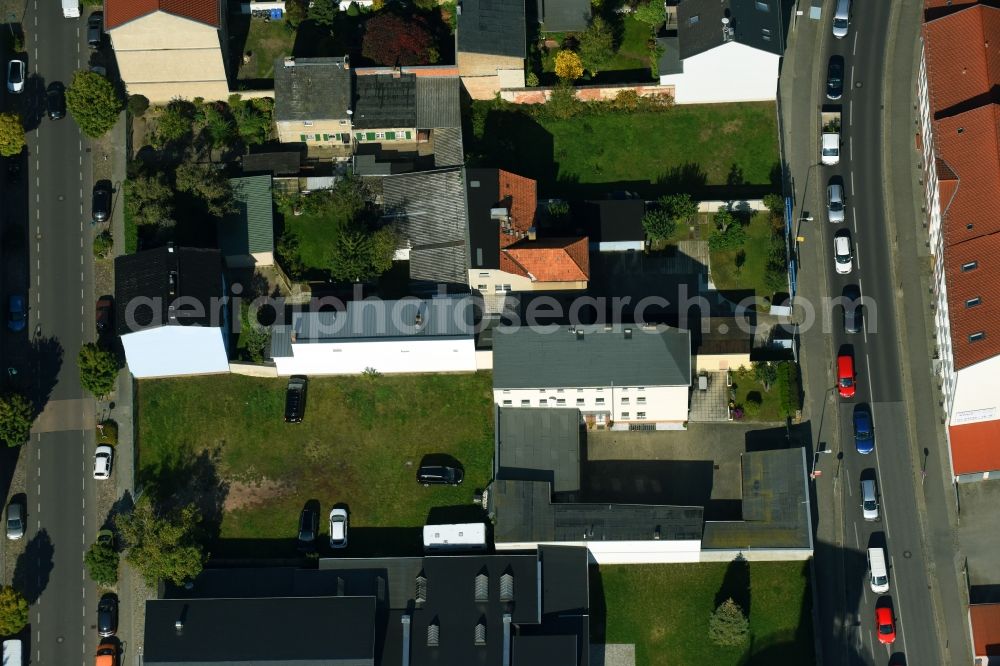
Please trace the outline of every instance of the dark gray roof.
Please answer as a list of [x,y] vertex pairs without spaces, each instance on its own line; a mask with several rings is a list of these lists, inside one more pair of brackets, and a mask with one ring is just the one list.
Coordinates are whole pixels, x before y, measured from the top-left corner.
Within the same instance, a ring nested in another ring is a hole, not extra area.
[[571,492],[580,490],[581,420],[579,409],[539,408],[505,408],[498,411],[495,437],[498,457],[497,478],[504,479],[538,480],[551,481],[555,492]]
[[731,40],[723,32],[723,18],[728,19],[728,25],[732,30],[732,40],[745,45],[778,55],[783,55],[789,7],[783,7],[782,0],[713,0],[680,0],[677,7],[678,33],[681,59],[685,59],[719,46]]
[[300,153],[293,151],[284,151],[282,152],[269,152],[244,155],[241,159],[243,171],[247,174],[268,173],[275,177],[292,177],[298,175],[301,161]]
[[366,74],[355,77],[355,95],[353,109],[352,124],[355,129],[372,129],[413,128],[417,127],[416,97],[417,77],[412,74],[402,74],[398,76],[391,74]]
[[525,325],[499,328],[494,335],[494,389],[507,388],[673,386],[689,386],[691,379],[691,356],[690,335],[688,331],[665,327],[611,326],[610,330],[603,326],[560,326],[550,331]]
[[457,48],[459,52],[465,52],[521,58],[526,58],[526,41],[525,0],[463,0],[460,13],[457,18]]
[[442,168],[464,165],[464,151],[461,127],[447,127],[435,128],[431,130],[434,151],[433,158],[435,168]]
[[351,108],[351,74],[345,57],[276,59],[274,69],[275,103],[274,114],[276,121],[334,119],[348,118],[347,110]]
[[272,252],[274,248],[273,227],[273,206],[270,175],[257,175],[230,179],[237,211],[221,219],[218,224],[218,241],[224,256],[235,256],[263,252]]
[[[218,326],[223,325],[221,299],[225,294],[222,259],[219,250],[167,246],[122,256],[115,258],[115,276],[116,326],[119,336],[139,330],[165,325],[181,325]],[[142,306],[128,312],[129,304],[135,305],[140,299],[151,299],[156,308]],[[201,316],[190,316],[197,305],[201,307]]]
[[705,523],[704,549],[783,548],[811,549],[813,545],[807,480],[807,462],[804,448],[783,449],[742,453],[742,521]]
[[460,82],[457,76],[421,76],[416,78],[415,103],[415,127],[421,129],[444,128],[457,128],[461,127],[460,102]]
[[388,176],[381,180],[385,217],[394,222],[403,247],[410,248],[410,279],[439,283],[468,284],[468,236],[464,187],[461,168],[443,170]]
[[[151,666],[196,666],[221,665],[244,666],[251,664],[262,666],[374,666],[375,597],[361,597],[340,597],[152,600],[146,602],[144,637],[144,664]],[[174,626],[177,621],[184,623],[180,631]]]
[[470,168],[466,170],[467,199],[472,268],[498,269],[500,260],[499,245],[499,221],[492,217],[491,210],[500,203],[499,182],[499,169]]
[[586,30],[591,16],[591,5],[590,0],[537,0],[537,14],[543,32],[581,32]]
[[733,317],[712,317],[693,322],[691,327],[693,355],[726,354],[748,354],[752,351],[753,343],[752,322],[745,316],[739,318]]
[[646,210],[643,199],[605,199],[579,202],[571,207],[574,228],[579,229],[579,233],[588,235],[590,243],[632,241],[645,241],[645,235],[642,220]]
[[680,46],[678,36],[675,34],[657,38],[656,43],[661,50],[661,54],[658,60],[658,74],[663,75],[679,74],[683,73],[683,65],[680,55]]
[[[539,556],[542,563],[543,601],[543,613],[548,614],[580,613],[589,608],[589,580],[586,573],[589,563],[586,550],[579,547],[544,545],[539,547]],[[587,585],[564,585],[566,579],[572,580],[587,581]]]

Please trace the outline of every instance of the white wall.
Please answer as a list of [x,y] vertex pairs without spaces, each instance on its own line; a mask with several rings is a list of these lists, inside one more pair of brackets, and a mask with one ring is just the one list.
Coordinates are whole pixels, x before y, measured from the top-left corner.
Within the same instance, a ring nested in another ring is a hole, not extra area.
[[658,563],[696,563],[700,561],[701,540],[653,540],[636,541],[521,542],[517,543],[495,543],[496,551],[531,550],[536,549],[538,545],[582,546],[588,548],[590,562],[594,564],[635,564]]
[[160,377],[229,372],[229,362],[222,328],[216,327],[168,325],[127,334],[121,338],[129,369],[136,378]]
[[[613,422],[650,422],[663,421],[682,422],[688,419],[689,386],[660,386],[656,387],[633,387],[517,389],[494,389],[494,401],[502,407],[540,406],[576,408],[585,414],[592,413],[607,413]],[[645,412],[645,419],[638,418],[639,412]]]
[[682,104],[716,102],[755,101],[776,100],[779,56],[738,43],[733,41],[684,60],[682,74],[660,75],[660,85],[675,85],[675,103]]
[[360,374],[370,367],[382,373],[474,372],[477,368],[474,338],[343,341],[316,343],[292,343],[293,357],[274,358],[279,376],[296,374],[319,375]]
[[956,372],[954,399],[949,425],[959,425],[992,420],[1000,418],[1000,357],[993,357]]
[[596,244],[597,248],[600,252],[635,251],[640,251],[644,250],[644,241],[640,240],[635,240],[631,241],[601,242]]

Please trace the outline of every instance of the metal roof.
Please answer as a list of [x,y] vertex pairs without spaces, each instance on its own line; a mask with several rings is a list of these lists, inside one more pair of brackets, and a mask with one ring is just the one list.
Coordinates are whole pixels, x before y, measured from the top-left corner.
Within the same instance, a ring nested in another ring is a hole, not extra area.
[[689,386],[691,382],[691,349],[689,332],[664,326],[654,327],[626,326],[567,326],[535,327],[525,325],[516,327],[500,327],[494,335],[494,389],[520,388],[636,386]]
[[351,107],[351,74],[347,57],[329,57],[325,58],[279,58],[275,60],[274,69],[275,103],[274,116],[276,121],[297,120],[344,119],[351,117],[348,111]]
[[526,41],[525,0],[463,0],[460,13],[457,18],[457,51],[520,58],[526,58]]
[[270,252],[274,250],[273,222],[273,202],[271,192],[271,175],[259,175],[230,179],[237,211],[222,218],[218,224],[218,240],[224,256],[244,255],[261,252]]

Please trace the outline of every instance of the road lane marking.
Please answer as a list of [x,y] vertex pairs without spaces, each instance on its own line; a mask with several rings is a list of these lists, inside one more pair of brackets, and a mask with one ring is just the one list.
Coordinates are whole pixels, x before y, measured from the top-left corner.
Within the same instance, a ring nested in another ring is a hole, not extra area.
[[853,163],[853,137],[849,137],[849,147],[848,156],[852,161]]
[[855,67],[853,64],[851,67],[851,73],[850,80],[851,78],[850,88],[852,88],[853,90],[854,85],[854,81]]
[[855,544],[856,548],[860,549],[860,540],[856,521],[852,523],[853,526],[855,538]]
[[850,172],[851,192],[851,196],[853,197],[855,193],[854,176],[853,171]]
[[854,40],[852,48],[852,56],[856,54],[856,50],[858,38],[858,32],[854,32]]
[[848,124],[849,126],[853,124],[853,101],[852,101],[850,102],[849,103],[849,114]]

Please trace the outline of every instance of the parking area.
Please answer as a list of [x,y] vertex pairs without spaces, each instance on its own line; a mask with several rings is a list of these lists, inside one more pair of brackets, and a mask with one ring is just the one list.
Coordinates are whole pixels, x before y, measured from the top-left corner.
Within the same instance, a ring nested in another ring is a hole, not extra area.
[[[996,508],[1000,503],[1000,479],[958,484],[960,516],[958,533],[961,551],[967,560],[969,582],[973,589],[973,598],[977,591],[981,593],[986,591],[986,586],[995,586],[1000,590],[1000,570],[996,563],[997,554],[1000,550],[1000,533],[995,529],[996,515]],[[1000,592],[995,598],[990,601],[1000,601]]]

